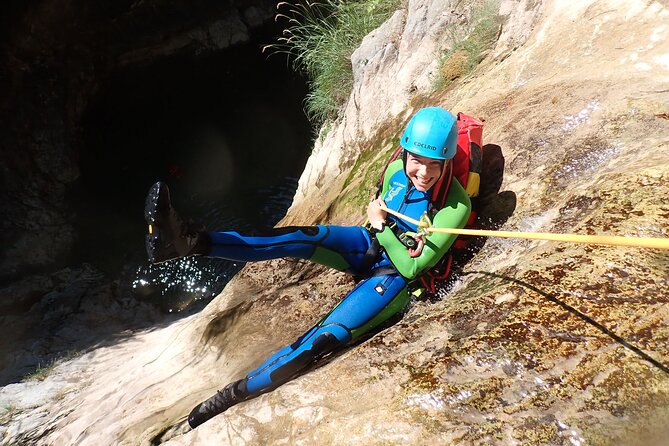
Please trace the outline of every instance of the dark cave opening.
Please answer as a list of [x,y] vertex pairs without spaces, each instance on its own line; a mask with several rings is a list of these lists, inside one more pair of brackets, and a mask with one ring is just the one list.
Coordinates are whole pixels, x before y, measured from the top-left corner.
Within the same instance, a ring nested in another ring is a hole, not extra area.
[[303,110],[303,101],[307,93],[307,81],[292,71],[285,57],[263,53],[261,44],[273,40],[272,35],[266,32],[250,41],[213,54],[202,55],[188,54],[163,59],[147,66],[134,66],[119,70],[108,78],[90,104],[83,123],[84,147],[80,155],[81,177],[72,189],[72,200],[77,206],[79,244],[75,252],[76,261],[90,263],[111,275],[145,264],[143,207],[146,192],[155,181],[165,181],[170,187],[175,208],[183,214],[203,222],[209,230],[270,228],[285,214],[310,151],[313,132]]

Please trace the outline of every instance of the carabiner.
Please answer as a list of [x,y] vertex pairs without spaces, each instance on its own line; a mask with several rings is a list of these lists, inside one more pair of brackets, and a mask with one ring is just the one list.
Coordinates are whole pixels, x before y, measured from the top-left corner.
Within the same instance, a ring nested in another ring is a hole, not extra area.
[[432,223],[427,212],[424,212],[420,218],[420,221],[421,225],[419,225],[418,230],[418,234],[422,236],[427,236],[428,234],[427,228],[432,227]]
[[422,252],[422,251],[424,244],[424,237],[419,235],[419,236],[414,237],[414,239],[417,243],[415,248],[409,248],[408,251],[411,258],[414,258],[419,256]]

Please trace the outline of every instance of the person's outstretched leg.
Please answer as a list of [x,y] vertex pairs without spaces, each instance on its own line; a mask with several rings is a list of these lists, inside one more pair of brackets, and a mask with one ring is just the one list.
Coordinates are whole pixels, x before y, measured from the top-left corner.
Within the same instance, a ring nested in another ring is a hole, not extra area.
[[370,267],[365,257],[372,241],[368,232],[363,227],[329,226],[281,227],[269,229],[262,234],[244,235],[234,231],[220,232],[203,232],[190,227],[181,219],[171,204],[169,190],[165,183],[158,182],[152,186],[147,196],[145,206],[145,218],[149,227],[149,232],[146,236],[146,248],[150,263],[158,263],[183,256],[196,254],[243,262],[265,260],[288,257],[310,260],[343,271],[362,273]]
[[211,246],[209,256],[244,262],[268,260],[278,258],[292,258],[310,260],[343,271],[356,272],[363,268],[363,261],[371,243],[371,238],[365,228],[357,227],[315,225],[317,226],[293,226],[268,229],[261,234],[243,235],[234,231],[208,233]]
[[228,409],[229,407],[273,389],[288,381],[302,372],[317,360],[338,349],[387,320],[405,307],[409,299],[405,280],[397,275],[385,275],[366,279],[361,282],[321,321],[290,345],[285,347],[273,355],[243,379],[229,384],[210,398],[196,406],[191,412],[188,419],[190,426],[194,428]]

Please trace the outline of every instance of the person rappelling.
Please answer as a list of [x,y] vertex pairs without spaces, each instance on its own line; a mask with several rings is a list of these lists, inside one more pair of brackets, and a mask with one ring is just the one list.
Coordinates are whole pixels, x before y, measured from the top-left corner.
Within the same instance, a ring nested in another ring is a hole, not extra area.
[[[403,311],[409,302],[410,291],[422,288],[435,292],[435,280],[448,277],[453,257],[450,252],[466,246],[465,240],[455,240],[460,235],[507,237],[582,243],[669,249],[669,239],[568,234],[532,233],[462,229],[472,225],[475,215],[470,198],[478,196],[483,152],[481,144],[482,122],[461,113],[456,116],[443,108],[427,107],[417,111],[410,120],[400,140],[400,146],[388,163],[378,185],[378,197],[367,206],[368,225],[362,226],[339,226],[323,225],[277,227],[262,235],[243,235],[235,231],[209,232],[194,230],[182,220],[172,206],[168,186],[160,181],[152,186],[146,199],[145,217],[149,227],[146,244],[149,261],[155,263],[190,255],[201,255],[245,262],[285,258],[306,259],[353,275],[361,281],[324,317],[294,342],[275,353],[242,379],[228,384],[211,397],[194,407],[187,418],[192,429],[237,404],[272,390],[303,373],[318,360],[348,345]],[[655,360],[636,349],[636,353],[651,361]],[[664,371],[669,370],[655,361]]]
[[[209,232],[191,230],[172,207],[168,186],[160,181],[152,186],[146,200],[145,215],[149,228],[146,245],[149,261],[155,263],[190,255],[201,255],[243,262],[288,258],[310,260],[363,278],[332,310],[296,341],[275,353],[243,379],[230,383],[193,409],[188,418],[189,425],[194,428],[235,405],[273,389],[302,373],[317,360],[344,347],[405,309],[409,301],[409,285],[442,259],[456,240],[457,235],[422,231],[420,227],[387,213],[386,208],[416,219],[429,218],[432,227],[463,228],[469,219],[471,204],[468,194],[453,173],[452,161],[456,153],[458,138],[457,118],[447,110],[437,107],[427,107],[419,110],[410,120],[401,138],[401,157],[390,163],[385,170],[379,196],[367,206],[368,226],[339,226],[323,225],[275,228],[263,235],[243,235],[235,231]],[[439,182],[444,205],[435,208],[433,191]]]

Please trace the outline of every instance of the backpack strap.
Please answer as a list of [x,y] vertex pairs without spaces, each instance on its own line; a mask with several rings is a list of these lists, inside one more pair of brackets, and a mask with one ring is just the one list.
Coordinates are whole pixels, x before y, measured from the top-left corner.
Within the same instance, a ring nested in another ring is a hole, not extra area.
[[455,174],[459,181],[470,197],[475,197],[479,194],[480,176],[482,168],[482,140],[483,122],[480,120],[460,112],[457,114],[458,136],[458,149],[454,161],[456,165],[455,170]]
[[361,263],[360,270],[364,272],[364,274],[370,274],[367,272],[371,271],[373,266],[376,262],[381,249],[380,244],[378,240],[374,235],[370,234],[372,242],[365,253]]
[[432,294],[436,293],[436,280],[441,280],[445,279],[449,276],[452,264],[453,258],[452,254],[448,253],[439,261],[437,265],[419,277],[422,286]]
[[444,171],[437,183],[433,187],[433,191],[431,200],[436,210],[442,209],[445,203],[453,176],[453,161],[452,159],[445,162]]

